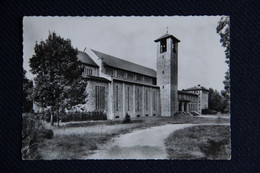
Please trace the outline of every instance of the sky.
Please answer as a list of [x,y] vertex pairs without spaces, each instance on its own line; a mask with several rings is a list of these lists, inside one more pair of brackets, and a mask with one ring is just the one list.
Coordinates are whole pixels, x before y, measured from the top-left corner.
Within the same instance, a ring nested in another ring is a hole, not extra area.
[[215,31],[221,16],[167,16],[157,17],[153,16],[147,17],[137,17],[133,16],[131,17],[23,17],[23,67],[27,72],[26,76],[30,79],[34,76],[30,73],[29,60],[34,53],[34,48],[36,41],[46,40],[50,31],[55,33],[66,39],[70,39],[73,47],[83,51],[85,47],[99,51],[123,59],[151,68],[156,70],[156,43],[153,41],[165,34],[168,27],[168,33],[173,35],[181,41],[178,46],[178,90],[185,89],[199,84],[207,88],[212,88],[220,91],[224,89],[223,80],[228,67],[225,61],[224,49],[221,45],[220,41],[220,37]]

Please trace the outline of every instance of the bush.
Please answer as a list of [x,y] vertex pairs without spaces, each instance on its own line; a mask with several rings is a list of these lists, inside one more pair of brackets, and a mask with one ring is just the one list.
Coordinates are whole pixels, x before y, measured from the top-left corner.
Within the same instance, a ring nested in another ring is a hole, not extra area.
[[39,145],[43,140],[44,139],[50,139],[54,136],[53,131],[45,128],[41,120],[40,121],[41,117],[36,114],[28,114],[23,116],[22,129],[22,158],[25,159],[40,159],[40,156],[38,152]]
[[217,113],[217,111],[208,109],[202,109],[202,114],[211,114],[216,115]]
[[127,112],[126,115],[122,122],[123,123],[130,123],[131,122],[131,118],[129,114],[128,116]]
[[97,112],[80,112],[64,114],[59,117],[62,123],[63,122],[78,121],[82,121],[99,120],[107,120],[107,117],[105,113],[103,112],[99,112],[95,111]]

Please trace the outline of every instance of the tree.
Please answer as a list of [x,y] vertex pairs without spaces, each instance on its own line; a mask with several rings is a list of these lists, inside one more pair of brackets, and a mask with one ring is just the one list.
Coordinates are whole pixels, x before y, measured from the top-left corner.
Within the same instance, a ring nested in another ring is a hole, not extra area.
[[63,112],[66,108],[69,109],[73,106],[80,104],[84,104],[86,99],[87,95],[85,91],[87,82],[81,78],[82,70],[80,67],[81,65],[80,61],[78,61],[77,56],[78,51],[72,47],[70,39],[65,40],[59,36],[58,37],[55,32],[49,34],[48,38],[44,41],[37,42],[34,49],[35,53],[30,60],[31,72],[36,75],[35,80],[34,78],[35,86],[33,92],[33,97],[35,102],[41,107],[45,108],[49,107],[52,115],[56,116],[58,120],[60,112]]
[[25,74],[26,76],[26,72],[23,68],[23,93],[22,98],[23,96],[22,111],[25,112],[30,112],[32,109],[32,104],[33,106],[32,100],[32,96],[33,86],[33,82],[26,77]]
[[221,95],[218,91],[211,88],[209,88],[209,109],[212,110],[218,111],[221,112],[227,112],[227,107],[229,106],[227,101],[226,96],[225,98],[227,92],[223,90],[222,92],[221,90]]
[[229,69],[230,65],[230,21],[229,17],[221,17],[220,22],[219,20],[218,25],[216,29],[217,32],[220,36],[220,41],[225,49],[225,51],[226,61],[225,61],[228,65],[228,69],[226,73],[225,74],[225,78],[223,82],[225,90],[226,90],[225,98],[226,98],[228,105],[228,110],[229,112],[230,96],[230,73]]

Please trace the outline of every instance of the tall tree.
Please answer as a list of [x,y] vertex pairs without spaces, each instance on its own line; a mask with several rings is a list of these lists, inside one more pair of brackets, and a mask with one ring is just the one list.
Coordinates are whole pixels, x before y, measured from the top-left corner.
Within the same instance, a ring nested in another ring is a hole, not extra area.
[[26,77],[25,74],[26,76],[26,72],[23,68],[23,93],[22,98],[23,96],[22,111],[25,112],[30,112],[32,109],[32,104],[33,106],[32,100],[32,96],[33,86],[33,82]]
[[[229,69],[230,65],[230,19],[227,15],[226,17],[221,17],[220,22],[219,20],[218,25],[216,29],[217,32],[220,36],[220,41],[225,49],[225,53],[226,59],[225,61],[228,65],[228,69],[225,74],[225,78],[223,82],[225,90],[226,90],[225,97],[227,99],[227,103],[230,104],[230,73]],[[229,110],[229,105],[228,108]]]
[[223,90],[221,93],[221,95],[218,91],[211,88],[209,88],[209,109],[212,110],[218,111],[221,112],[227,112],[228,105],[226,97],[226,94],[227,92]]
[[35,80],[34,78],[35,86],[33,92],[33,96],[34,100],[39,106],[44,108],[49,107],[51,108],[52,115],[58,116],[60,112],[70,108],[75,105],[85,103],[87,95],[85,91],[86,87],[86,81],[81,78],[82,71],[80,67],[81,65],[77,58],[77,50],[73,48],[69,39],[65,40],[59,36],[54,32],[49,34],[48,38],[44,41],[37,42],[34,49],[35,53],[30,60],[31,72],[36,75]]

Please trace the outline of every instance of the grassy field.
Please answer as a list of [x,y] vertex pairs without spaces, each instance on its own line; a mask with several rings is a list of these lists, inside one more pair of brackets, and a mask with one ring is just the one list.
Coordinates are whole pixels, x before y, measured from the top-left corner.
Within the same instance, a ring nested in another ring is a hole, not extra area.
[[179,130],[173,133],[166,138],[165,143],[169,157],[169,159],[196,159],[215,160],[230,159],[231,155],[230,127],[231,126],[225,125],[204,125],[202,126],[196,126]]
[[224,122],[228,123],[230,121],[227,119],[223,119],[202,118],[183,115],[184,116],[168,117],[149,117],[134,119],[131,123],[127,124],[122,124],[121,121],[98,121],[80,122],[60,123],[61,127],[54,126],[50,126],[50,124],[45,123],[45,127],[52,130],[54,134],[53,139],[44,139],[42,143],[39,144],[38,150],[39,156],[36,158],[45,160],[54,159],[80,159],[85,157],[90,154],[112,138],[123,133],[128,133],[135,129],[141,129],[161,125],[167,124],[198,123],[220,123]]

